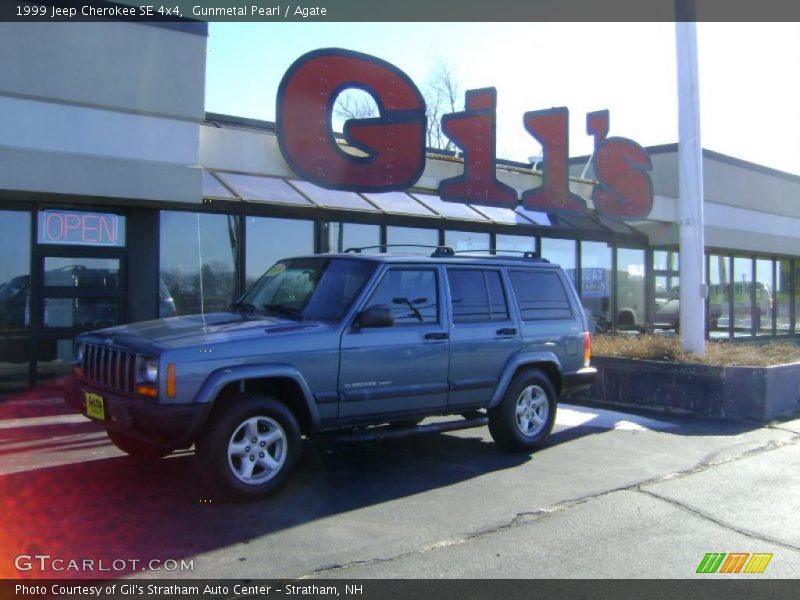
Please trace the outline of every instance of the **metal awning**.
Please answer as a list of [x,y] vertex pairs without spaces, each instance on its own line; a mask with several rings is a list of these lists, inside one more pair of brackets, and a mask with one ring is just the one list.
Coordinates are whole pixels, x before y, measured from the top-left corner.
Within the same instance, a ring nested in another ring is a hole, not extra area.
[[342,220],[347,220],[346,213],[363,213],[410,217],[423,221],[430,220],[430,227],[441,228],[443,219],[447,222],[447,228],[458,229],[458,223],[478,223],[535,228],[534,235],[564,237],[579,239],[583,237],[615,239],[647,246],[647,236],[621,221],[605,218],[590,210],[586,215],[568,214],[554,214],[528,210],[520,206],[514,209],[465,204],[444,201],[432,191],[416,190],[410,192],[366,193],[326,189],[306,181],[289,178],[271,177],[209,170],[204,172],[204,198],[224,200],[237,200],[255,203],[342,211]]

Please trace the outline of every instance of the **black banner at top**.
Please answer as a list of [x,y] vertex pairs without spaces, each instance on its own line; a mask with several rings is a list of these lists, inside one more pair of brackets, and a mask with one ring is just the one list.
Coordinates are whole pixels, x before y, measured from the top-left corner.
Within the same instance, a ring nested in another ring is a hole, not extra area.
[[651,0],[459,0],[403,0],[399,1],[353,0],[180,0],[44,0],[4,0],[0,5],[0,21],[47,22],[90,21],[112,19],[157,23],[197,21],[204,22],[230,21],[279,23],[287,21],[342,22],[660,22],[683,21],[736,22],[800,21],[800,3],[795,0]]

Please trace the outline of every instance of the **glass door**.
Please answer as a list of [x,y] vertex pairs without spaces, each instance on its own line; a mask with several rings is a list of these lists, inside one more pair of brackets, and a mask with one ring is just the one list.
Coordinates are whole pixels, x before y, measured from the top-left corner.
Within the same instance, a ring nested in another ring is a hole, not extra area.
[[71,369],[74,337],[81,332],[115,326],[125,322],[125,263],[123,250],[112,248],[49,248],[42,249],[38,258],[37,294],[34,294],[36,318],[34,322],[36,355],[35,371],[38,384],[58,383]]
[[30,299],[31,245],[31,215],[29,211],[3,210],[0,213],[0,239],[3,245],[0,255],[0,394],[27,388],[30,384]]

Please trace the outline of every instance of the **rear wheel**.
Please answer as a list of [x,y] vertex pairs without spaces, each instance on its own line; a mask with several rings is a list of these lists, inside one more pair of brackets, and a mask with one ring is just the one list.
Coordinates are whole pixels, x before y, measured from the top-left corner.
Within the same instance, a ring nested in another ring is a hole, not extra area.
[[222,407],[212,416],[203,435],[197,443],[196,460],[199,471],[212,489],[224,497],[240,499],[253,499],[265,497],[278,488],[286,479],[296,463],[302,448],[299,426],[295,417],[285,405],[268,396],[259,394],[243,394],[231,400],[228,406]]
[[537,447],[547,438],[553,427],[557,408],[555,391],[548,377],[540,371],[527,371],[516,376],[512,381],[503,399],[499,405],[489,410],[489,430],[495,442],[502,448],[509,451],[528,451]]
[[166,456],[171,453],[171,449],[165,448],[132,438],[118,432],[107,430],[107,434],[110,440],[116,447],[130,456],[140,460],[150,461],[157,460]]

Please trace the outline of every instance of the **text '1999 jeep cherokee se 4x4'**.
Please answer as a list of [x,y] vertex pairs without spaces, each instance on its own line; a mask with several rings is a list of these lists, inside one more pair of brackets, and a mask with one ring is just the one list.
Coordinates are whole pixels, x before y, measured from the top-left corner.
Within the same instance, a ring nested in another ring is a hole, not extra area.
[[430,415],[471,415],[486,408],[490,433],[498,445],[508,451],[529,451],[545,440],[553,426],[558,395],[589,388],[596,371],[589,366],[591,341],[584,312],[573,286],[560,267],[533,257],[457,257],[450,248],[439,248],[431,257],[354,253],[319,255],[284,259],[273,266],[226,312],[164,319],[104,329],[80,335],[76,340],[74,373],[67,390],[67,401],[93,419],[103,420],[112,443],[128,454],[143,458],[158,458],[195,444],[198,469],[217,493],[240,498],[262,497],[280,486],[297,462],[304,435],[387,424],[413,424]]

